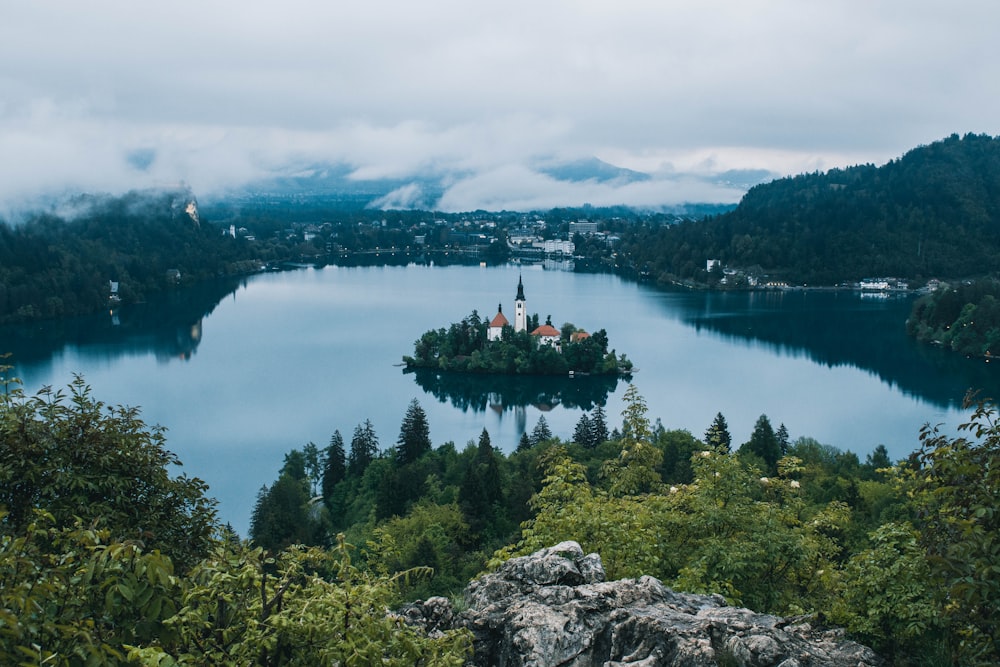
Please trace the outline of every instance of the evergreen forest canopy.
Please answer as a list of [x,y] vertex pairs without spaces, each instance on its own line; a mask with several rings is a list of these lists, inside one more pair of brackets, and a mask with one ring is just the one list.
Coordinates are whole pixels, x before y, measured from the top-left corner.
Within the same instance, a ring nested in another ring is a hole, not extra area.
[[940,285],[936,290],[919,298],[914,304],[906,325],[908,334],[921,341],[942,345],[953,351],[969,356],[989,358],[1000,354],[1000,282],[992,279]]
[[747,443],[734,444],[720,412],[701,437],[651,421],[638,388],[629,387],[619,425],[613,427],[600,405],[582,416],[571,438],[556,437],[542,418],[510,456],[496,451],[485,430],[460,451],[452,442],[434,446],[427,417],[415,399],[405,412],[395,444],[383,449],[370,421],[357,425],[349,442],[336,430],[326,448],[308,444],[287,454],[277,481],[260,489],[248,543],[218,523],[203,482],[172,473],[177,460],[165,447],[164,430],[143,424],[137,409],[105,406],[78,377],[65,393],[47,388],[30,397],[5,376],[0,401],[0,660],[3,664],[102,665],[252,664],[257,665],[365,664],[458,666],[468,654],[471,640],[461,631],[426,637],[385,612],[408,597],[456,593],[478,570],[569,538],[600,554],[610,578],[654,575],[678,590],[721,594],[734,604],[846,627],[851,636],[874,646],[895,665],[993,665],[1000,661],[996,619],[1000,611],[1000,517],[994,502],[1000,487],[1000,427],[993,404],[970,402],[971,421],[953,438],[926,427],[912,456],[893,464],[880,446],[862,463],[857,456],[790,433],[761,414]]
[[705,269],[707,259],[719,259],[722,265],[795,284],[828,285],[870,277],[887,276],[922,281],[935,277],[963,278],[997,273],[1000,254],[1000,138],[969,133],[961,138],[957,135],[915,149],[881,167],[865,165],[788,177],[751,188],[732,212],[666,227],[639,226],[623,229],[620,251],[635,266],[662,283],[685,281],[718,284],[720,276],[710,276]]
[[591,335],[574,335],[584,333],[571,323],[566,323],[558,330],[559,342],[551,344],[530,333],[538,329],[538,314],[528,316],[526,329],[517,333],[511,325],[504,325],[499,340],[489,341],[488,336],[489,324],[474,311],[468,316],[444,329],[426,331],[415,343],[413,356],[403,355],[403,361],[408,369],[431,369],[471,373],[533,375],[564,375],[569,372],[598,375],[629,374],[634,366],[624,355],[608,349],[608,336],[602,328]]
[[114,302],[130,303],[144,301],[148,295],[178,285],[189,285],[222,275],[242,274],[259,267],[243,241],[222,235],[218,228],[200,222],[193,196],[188,190],[133,192],[121,197],[82,196],[67,203],[63,214],[49,213],[35,215],[15,226],[0,222],[0,323],[83,314],[107,308],[112,295],[111,282],[118,283]]

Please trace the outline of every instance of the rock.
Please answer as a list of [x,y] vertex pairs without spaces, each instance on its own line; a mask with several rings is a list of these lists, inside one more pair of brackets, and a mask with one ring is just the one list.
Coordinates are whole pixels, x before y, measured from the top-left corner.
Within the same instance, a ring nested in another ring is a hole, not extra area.
[[447,600],[439,597],[409,606],[400,613],[409,621],[433,632],[460,626],[473,632],[475,652],[469,664],[479,667],[652,667],[736,665],[746,667],[873,667],[884,662],[869,648],[843,638],[840,632],[815,630],[802,618],[786,619],[726,605],[722,596],[675,593],[653,577],[606,582],[599,555],[584,555],[577,542],[565,542],[525,557],[510,559],[497,572],[485,575],[469,584],[465,594],[466,610],[454,615]]

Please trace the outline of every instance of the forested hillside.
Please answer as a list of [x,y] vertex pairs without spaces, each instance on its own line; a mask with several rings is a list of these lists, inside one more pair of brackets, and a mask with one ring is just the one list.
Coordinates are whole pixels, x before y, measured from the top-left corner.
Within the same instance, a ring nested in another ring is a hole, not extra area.
[[891,276],[921,281],[933,277],[962,277],[983,275],[1000,269],[1000,138],[967,134],[917,148],[883,166],[864,165],[784,178],[752,188],[733,212],[669,227],[637,227],[623,231],[622,255],[660,281],[706,278],[705,268],[707,259],[720,259],[723,265],[798,284],[831,284],[877,276]]
[[163,191],[133,192],[121,197],[82,196],[69,203],[60,211],[34,215],[14,226],[0,221],[0,322],[24,321],[44,317],[56,317],[92,312],[108,305],[112,282],[118,283],[117,297],[124,303],[143,301],[149,294],[172,286],[192,284],[211,277],[241,273],[252,267],[246,241],[222,235],[220,228],[201,223],[192,193],[185,190]]
[[383,449],[369,422],[357,426],[348,446],[337,431],[323,450],[311,444],[288,453],[278,480],[260,490],[248,543],[218,524],[203,482],[171,473],[177,458],[166,449],[163,430],[143,424],[137,409],[102,405],[78,377],[66,392],[47,389],[28,397],[0,365],[0,657],[2,664],[309,664],[460,665],[470,646],[467,634],[424,635],[385,612],[409,596],[458,592],[472,575],[509,557],[570,539],[601,555],[609,578],[653,575],[678,590],[721,594],[728,600],[764,612],[803,616],[812,626],[840,625],[898,665],[992,665],[1000,659],[995,620],[1000,612],[997,555],[1000,433],[993,405],[977,405],[963,436],[954,439],[927,429],[911,457],[894,465],[879,447],[864,461],[803,436],[793,441],[762,414],[746,444],[733,443],[721,413],[701,438],[651,422],[636,386],[629,387],[620,423],[611,429],[599,407],[579,423],[571,441],[560,441],[541,421],[512,455],[493,449],[486,431],[459,452],[452,442],[433,447],[426,416],[415,400],[404,415],[396,445]]

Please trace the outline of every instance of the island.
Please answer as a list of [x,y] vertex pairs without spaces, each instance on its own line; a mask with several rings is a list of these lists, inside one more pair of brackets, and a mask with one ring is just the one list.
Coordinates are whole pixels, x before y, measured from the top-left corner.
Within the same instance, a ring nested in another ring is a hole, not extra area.
[[607,333],[603,328],[591,334],[567,322],[558,330],[552,325],[551,316],[540,326],[537,314],[527,315],[523,281],[519,275],[513,325],[504,314],[500,303],[495,317],[488,321],[482,319],[476,310],[459,322],[453,323],[447,328],[427,331],[415,342],[413,355],[402,357],[407,370],[428,369],[469,373],[519,375],[614,375],[631,374],[634,365],[625,356],[609,349]]

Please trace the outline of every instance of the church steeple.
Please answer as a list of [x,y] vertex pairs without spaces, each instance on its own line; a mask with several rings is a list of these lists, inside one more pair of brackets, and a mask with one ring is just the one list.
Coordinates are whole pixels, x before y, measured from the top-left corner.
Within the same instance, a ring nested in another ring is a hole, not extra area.
[[519,279],[515,304],[515,313],[514,328],[515,332],[525,331],[527,327],[525,304],[525,298],[521,276],[519,274]]

